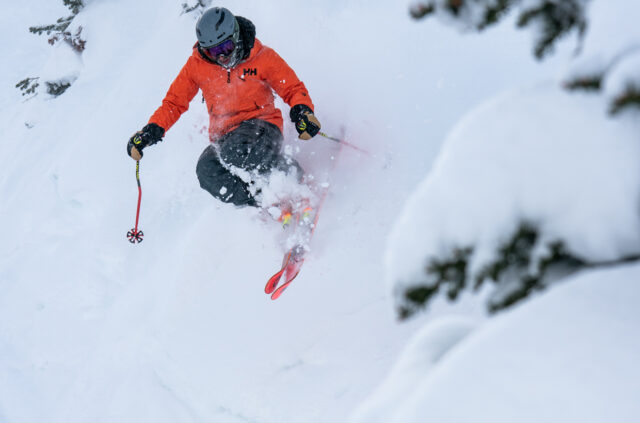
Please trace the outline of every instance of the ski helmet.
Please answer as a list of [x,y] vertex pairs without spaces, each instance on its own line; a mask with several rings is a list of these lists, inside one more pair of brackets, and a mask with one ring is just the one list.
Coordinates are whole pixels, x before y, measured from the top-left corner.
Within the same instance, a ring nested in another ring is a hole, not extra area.
[[198,20],[196,26],[196,32],[199,44],[204,54],[217,63],[226,68],[233,68],[240,60],[242,52],[242,47],[240,41],[240,30],[239,25],[235,17],[228,9],[220,7],[217,7],[206,10]]

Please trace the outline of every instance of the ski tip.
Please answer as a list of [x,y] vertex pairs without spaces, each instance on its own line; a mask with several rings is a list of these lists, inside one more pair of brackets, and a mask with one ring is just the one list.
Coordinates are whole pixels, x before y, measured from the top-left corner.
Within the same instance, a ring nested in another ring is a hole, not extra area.
[[270,296],[271,300],[277,300],[280,296],[282,292],[280,289],[279,291],[272,292],[274,293]]
[[[286,277],[287,279],[285,283],[279,287],[272,293],[271,298],[273,300],[275,300],[279,298],[284,291],[293,281],[298,275],[300,271],[300,266],[293,271],[296,272],[292,275],[287,275]],[[302,262],[297,262],[301,266]]]
[[273,292],[271,296],[271,300],[277,300],[288,286],[290,284],[288,283],[285,284],[281,286]]
[[267,294],[271,294],[275,291],[278,284],[285,270],[285,268],[283,268],[275,274],[270,278],[265,286],[265,293]]

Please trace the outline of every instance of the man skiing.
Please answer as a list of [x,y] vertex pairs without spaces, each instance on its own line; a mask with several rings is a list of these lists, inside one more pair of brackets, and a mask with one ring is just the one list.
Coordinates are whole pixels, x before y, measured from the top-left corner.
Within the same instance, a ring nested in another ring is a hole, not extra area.
[[255,186],[256,179],[266,176],[274,170],[294,172],[299,181],[302,177],[302,170],[296,162],[284,157],[281,151],[283,122],[281,111],[274,106],[273,90],[291,107],[290,114],[301,139],[308,140],[318,134],[321,126],[313,111],[314,107],[305,86],[287,64],[275,51],[261,43],[255,36],[255,27],[248,19],[234,15],[226,8],[216,7],[205,11],[196,24],[197,43],[193,46],[193,52],[170,87],[161,105],[150,118],[147,125],[131,137],[127,144],[127,152],[135,161],[142,158],[144,148],[157,143],[188,108],[191,101],[200,89],[209,114],[209,136],[211,144],[205,148],[197,163],[196,172],[201,187],[221,201],[239,206],[261,206],[257,197],[260,189]]

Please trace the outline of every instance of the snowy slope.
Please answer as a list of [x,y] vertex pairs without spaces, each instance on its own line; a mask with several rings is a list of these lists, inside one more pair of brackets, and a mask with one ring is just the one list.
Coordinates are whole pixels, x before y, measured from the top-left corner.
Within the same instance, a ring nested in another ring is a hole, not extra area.
[[[640,411],[637,394],[640,390],[640,368],[637,364],[640,341],[637,332],[640,266],[636,264],[603,270],[584,272],[569,279],[562,285],[520,307],[505,312],[464,337],[430,367],[429,362],[435,351],[442,350],[442,329],[447,328],[450,337],[465,327],[464,323],[441,319],[431,323],[420,333],[403,354],[404,360],[370,400],[362,405],[351,422],[425,422],[425,416],[434,421],[449,422],[491,421],[496,422],[637,422]],[[400,371],[410,375],[419,370],[423,378],[417,383],[408,377],[392,378]],[[395,395],[397,391],[409,393],[401,397]],[[389,404],[383,409],[376,408],[381,404]]]
[[[255,21],[261,41],[277,49],[307,84],[326,132],[335,133],[345,124],[351,141],[372,151],[372,158],[346,151],[336,172],[332,194],[322,214],[312,255],[297,282],[274,304],[261,293],[266,279],[280,263],[276,226],[263,223],[255,212],[218,204],[196,185],[195,161],[207,142],[203,130],[207,118],[198,98],[161,144],[148,150],[141,164],[143,195],[141,226],[147,238],[137,247],[125,241],[125,233],[133,224],[137,191],[132,160],[125,155],[125,140],[145,123],[189,54],[194,41],[194,16],[180,16],[180,1],[91,1],[73,24],[83,26],[88,49],[70,64],[64,45],[53,48],[26,31],[27,26],[52,22],[68,12],[47,2],[3,5],[0,48],[7,66],[0,73],[2,143],[0,147],[0,375],[0,422],[125,422],[129,421],[304,422],[343,421],[355,405],[373,389],[420,321],[399,327],[394,321],[381,261],[385,239],[404,199],[428,168],[443,136],[457,116],[493,92],[552,70],[532,63],[525,47],[528,41],[504,27],[486,37],[465,39],[444,29],[410,22],[402,5],[390,6],[384,2],[312,2],[304,7],[292,0],[273,2],[226,1],[226,7]],[[26,102],[13,86],[19,79],[40,74],[75,74],[79,78],[64,95],[51,100],[42,94]],[[472,65],[476,73],[489,75],[480,85],[468,72]],[[297,146],[292,128],[286,127],[292,146]],[[322,139],[300,148],[308,153]],[[488,58],[478,65],[475,56]],[[303,49],[294,38],[304,38]]]

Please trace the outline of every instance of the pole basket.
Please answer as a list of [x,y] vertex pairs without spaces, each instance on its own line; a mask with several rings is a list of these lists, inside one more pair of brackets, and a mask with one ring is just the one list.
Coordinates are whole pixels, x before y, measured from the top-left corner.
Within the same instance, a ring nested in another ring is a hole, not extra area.
[[144,237],[143,231],[141,231],[134,228],[127,232],[127,237],[129,241],[133,244],[139,243],[143,241],[143,235]]

